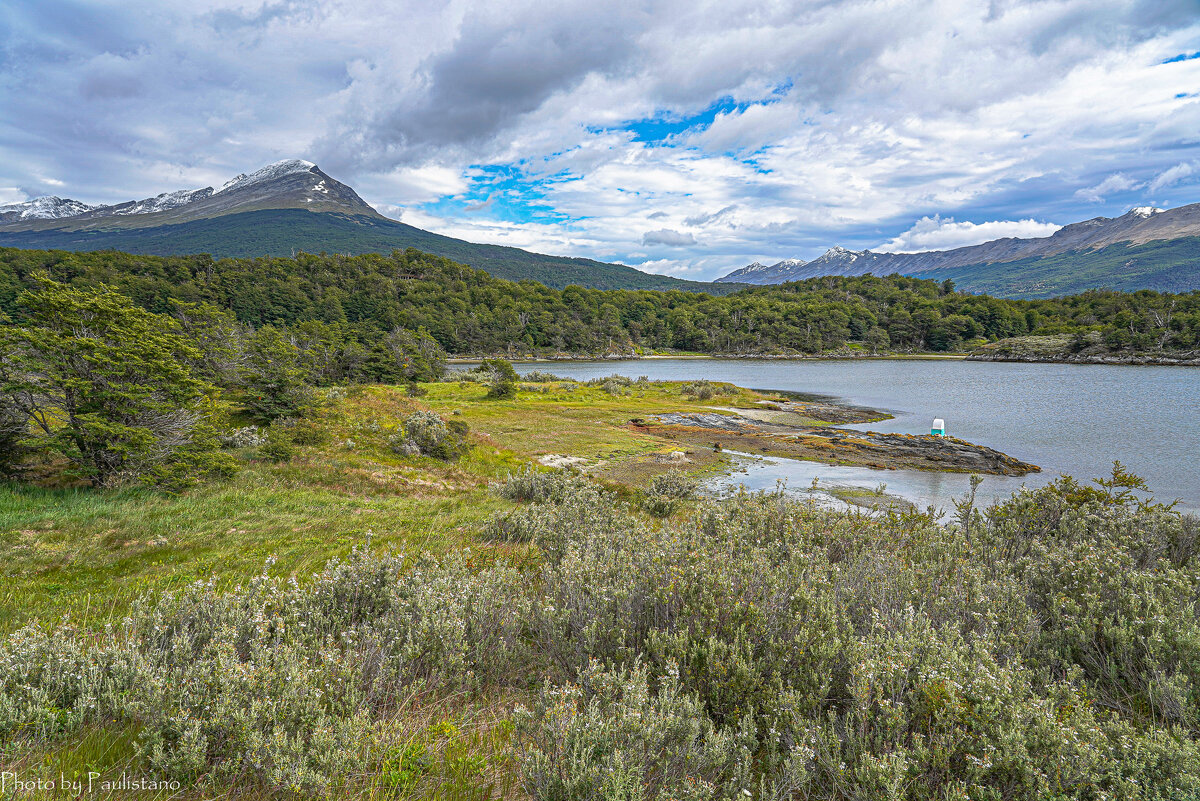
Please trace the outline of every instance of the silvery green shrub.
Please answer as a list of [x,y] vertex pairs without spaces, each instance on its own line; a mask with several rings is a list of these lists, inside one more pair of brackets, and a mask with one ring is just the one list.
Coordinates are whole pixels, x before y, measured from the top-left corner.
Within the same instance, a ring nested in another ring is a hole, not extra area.
[[680,470],[671,470],[666,473],[655,476],[651,479],[643,494],[641,505],[644,510],[655,517],[668,517],[679,507],[682,501],[695,498],[698,493],[698,481]]
[[500,562],[481,568],[468,553],[442,560],[356,552],[303,582],[264,574],[231,591],[206,583],[138,602],[122,625],[100,632],[37,624],[10,635],[0,648],[0,732],[10,749],[25,741],[52,742],[108,721],[137,728],[143,762],[172,777],[215,789],[247,784],[298,797],[346,796],[352,779],[383,770],[382,755],[407,738],[396,712],[407,699],[472,699],[510,693],[523,704],[513,742],[528,795],[540,801],[605,798],[898,799],[1005,799],[1154,800],[1200,798],[1200,619],[1200,522],[1112,490],[1097,491],[1063,480],[944,526],[923,514],[858,515],[819,508],[777,492],[700,500],[672,520],[651,520],[581,476],[529,471],[495,489],[517,506],[490,525],[496,537],[537,543],[542,554],[519,569]]
[[457,460],[469,447],[466,438],[468,429],[465,423],[455,420],[448,422],[435,413],[422,410],[409,415],[403,422],[403,433],[393,434],[389,441],[394,451],[406,455],[413,455],[417,453],[447,461]]
[[628,668],[607,671],[594,662],[581,672],[578,681],[560,685],[547,684],[537,696],[532,710],[518,709],[519,752],[526,788],[535,799],[645,799],[649,801],[684,799],[691,801],[741,797],[743,789],[749,794],[751,760],[755,743],[754,730],[730,728],[719,732],[704,713],[697,699],[684,692],[673,675],[656,676],[654,691],[645,666],[637,663]]
[[254,425],[238,428],[223,434],[219,437],[222,447],[238,449],[262,446],[267,440],[267,431]]

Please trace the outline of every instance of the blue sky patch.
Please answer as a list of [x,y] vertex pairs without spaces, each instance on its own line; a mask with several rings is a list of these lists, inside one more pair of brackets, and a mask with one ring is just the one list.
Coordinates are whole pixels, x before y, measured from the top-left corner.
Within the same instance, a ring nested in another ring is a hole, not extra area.
[[1181,62],[1196,59],[1200,59],[1200,50],[1191,54],[1183,53],[1170,58],[1163,61],[1162,64],[1167,64]]

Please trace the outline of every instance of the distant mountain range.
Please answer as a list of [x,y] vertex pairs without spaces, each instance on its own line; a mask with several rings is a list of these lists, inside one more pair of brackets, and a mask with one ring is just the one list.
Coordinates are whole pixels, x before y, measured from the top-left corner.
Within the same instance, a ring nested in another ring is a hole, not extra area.
[[304,160],[285,160],[234,178],[218,188],[186,189],[112,205],[91,205],[70,199],[46,197],[0,207],[0,246],[77,250],[112,250],[159,255],[210,254],[217,257],[286,256],[299,251],[356,254],[414,248],[461,262],[508,280],[534,280],[559,289],[571,284],[606,289],[672,289],[727,294],[750,284],[773,284],[828,275],[897,274],[952,281],[962,290],[1003,296],[1036,298],[1077,293],[1089,289],[1185,291],[1200,289],[1200,203],[1167,210],[1141,206],[1117,218],[1099,217],[1063,227],[1051,236],[1040,238],[1006,238],[952,250],[915,253],[889,253],[833,248],[811,262],[790,258],[768,266],[755,262],[708,284],[646,273],[624,265],[534,253],[510,247],[474,243],[426,231],[380,215],[349,187]]
[[534,280],[559,289],[571,284],[604,289],[642,289],[702,291],[726,295],[742,286],[688,281],[646,273],[624,265],[534,253],[515,248],[472,243],[427,231],[381,216],[350,187],[329,176],[310,161],[284,160],[230,180],[221,187],[174,191],[141,200],[96,206],[56,196],[0,206],[0,246],[47,249],[86,250],[110,249],[152,255],[210,254],[217,257],[289,256],[298,251],[358,254],[415,248],[461,262],[508,280]]
[[952,279],[960,289],[1009,297],[1048,297],[1095,289],[1187,291],[1200,288],[1200,203],[1167,210],[1140,206],[1117,218],[1098,217],[1063,227],[1050,236],[1039,238],[1002,238],[977,245],[950,250],[913,253],[854,251],[835,246],[811,262],[791,258],[768,266],[757,262],[720,277],[717,282],[773,284],[829,275],[900,274],[939,280]]

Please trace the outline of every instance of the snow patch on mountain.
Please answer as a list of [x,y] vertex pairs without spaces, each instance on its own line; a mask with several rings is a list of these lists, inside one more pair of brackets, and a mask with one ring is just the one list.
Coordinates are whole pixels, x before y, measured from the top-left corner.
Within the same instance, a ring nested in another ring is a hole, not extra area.
[[223,185],[212,194],[217,194],[234,189],[241,189],[261,182],[273,180],[290,174],[310,172],[316,167],[315,163],[299,159],[289,159],[274,163],[249,174],[240,174]]
[[185,190],[163,193],[154,197],[136,202],[131,207],[114,210],[113,215],[119,215],[147,214],[164,211],[180,207],[195,201],[210,197],[214,192],[211,186],[200,189],[192,190]]
[[80,215],[98,208],[72,199],[65,199],[54,196],[44,196],[24,202],[0,206],[0,215],[12,219],[15,213],[15,219],[21,220],[32,219],[58,219]]
[[1164,209],[1148,206],[1136,207],[1131,210],[1129,214],[1145,219],[1150,217],[1156,214],[1163,213]]

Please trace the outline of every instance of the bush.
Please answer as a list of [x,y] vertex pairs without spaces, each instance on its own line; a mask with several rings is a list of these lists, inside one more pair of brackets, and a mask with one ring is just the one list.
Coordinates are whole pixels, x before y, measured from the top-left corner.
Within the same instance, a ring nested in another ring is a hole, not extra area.
[[258,426],[253,425],[235,429],[220,435],[220,441],[223,447],[234,449],[240,449],[262,446],[267,440],[267,434],[265,430],[261,430]]
[[274,425],[267,429],[265,442],[258,447],[258,455],[270,461],[278,463],[291,461],[295,454],[295,448],[292,433],[288,427]]
[[502,498],[515,501],[543,503],[560,503],[574,490],[591,490],[594,486],[584,479],[568,472],[538,469],[531,465],[527,465],[520,470],[509,474],[504,482],[492,486],[493,493]]
[[731,385],[714,383],[706,380],[685,383],[681,388],[682,395],[698,400],[709,400],[719,395],[726,396],[735,394],[735,390]]
[[548,383],[568,381],[571,380],[556,375],[552,373],[538,370],[534,370],[528,372],[521,376],[521,380],[532,383]]
[[603,670],[594,662],[582,674],[578,683],[544,687],[533,710],[517,710],[518,749],[526,789],[534,799],[694,799],[723,799],[743,797],[741,791],[748,787],[754,736],[753,729],[716,731],[696,698],[682,690],[678,681],[678,667],[670,665],[666,676],[656,677],[657,691],[653,692],[646,667],[636,663],[629,669]]
[[487,375],[488,390],[487,397],[493,399],[507,399],[515,396],[517,389],[518,377],[511,363],[503,359],[484,359],[479,369]]
[[778,493],[701,500],[683,520],[650,521],[579,475],[525,471],[494,490],[524,503],[501,519],[513,539],[537,543],[544,553],[520,569],[466,555],[441,560],[355,554],[303,583],[263,575],[241,588],[221,592],[210,582],[135,604],[124,624],[104,632],[34,625],[0,642],[0,738],[61,742],[93,724],[138,726],[140,761],[169,777],[220,788],[240,782],[282,794],[346,796],[352,777],[395,770],[393,756],[414,739],[399,708],[406,698],[515,697],[531,708],[517,710],[513,742],[528,795],[537,801],[604,798],[895,799],[1183,799],[1200,797],[1200,521],[1141,499],[1123,473],[1095,489],[1064,479],[946,525],[920,513],[869,517],[814,507]]
[[698,481],[680,470],[672,470],[652,478],[642,497],[642,508],[650,514],[657,517],[667,517],[677,509],[682,501],[695,498],[698,493]]
[[469,429],[466,423],[457,420],[445,421],[435,413],[427,411],[418,411],[404,419],[402,431],[392,435],[389,441],[393,450],[398,453],[409,456],[420,454],[448,461],[455,461],[470,448],[467,438]]

